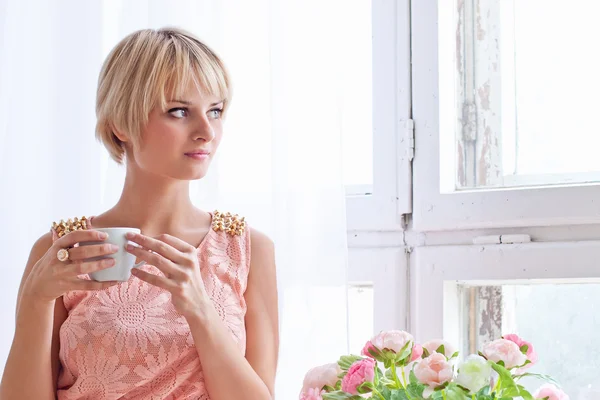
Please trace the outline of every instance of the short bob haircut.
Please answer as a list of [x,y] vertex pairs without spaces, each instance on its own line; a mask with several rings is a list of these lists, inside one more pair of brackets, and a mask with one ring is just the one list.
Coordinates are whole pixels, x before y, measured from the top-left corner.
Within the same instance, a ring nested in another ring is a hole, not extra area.
[[121,164],[126,156],[122,141],[115,135],[115,131],[120,132],[134,143],[139,143],[143,129],[147,123],[150,112],[157,106],[166,109],[168,99],[179,98],[192,80],[202,93],[216,96],[224,101],[224,113],[231,99],[230,77],[222,61],[215,52],[193,35],[179,28],[163,28],[158,30],[148,29],[136,31],[120,41],[107,57],[99,76],[96,104],[96,136],[105,146],[114,160]]

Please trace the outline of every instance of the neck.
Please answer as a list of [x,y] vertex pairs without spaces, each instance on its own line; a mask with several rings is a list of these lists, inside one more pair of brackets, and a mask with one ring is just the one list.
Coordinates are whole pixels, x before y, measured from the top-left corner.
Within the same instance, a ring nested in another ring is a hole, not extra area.
[[115,219],[130,226],[139,228],[144,232],[170,232],[179,228],[195,224],[198,215],[198,211],[191,202],[189,195],[189,182],[146,173],[137,168],[131,168],[129,164],[122,194],[118,202],[109,212]]

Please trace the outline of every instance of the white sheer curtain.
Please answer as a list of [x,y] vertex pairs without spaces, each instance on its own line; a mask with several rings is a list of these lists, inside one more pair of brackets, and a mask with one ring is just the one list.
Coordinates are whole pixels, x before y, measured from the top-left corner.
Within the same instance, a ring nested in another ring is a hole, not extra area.
[[112,163],[94,137],[94,108],[96,81],[102,61],[114,44],[132,30],[173,25],[189,29],[218,51],[230,69],[234,82],[234,98],[225,128],[225,140],[210,175],[194,185],[194,199],[201,208],[238,212],[274,239],[277,250],[281,337],[280,358],[276,393],[279,400],[296,398],[305,371],[315,364],[332,361],[347,350],[345,269],[347,255],[344,198],[341,168],[341,132],[339,71],[343,68],[337,50],[342,38],[333,26],[343,4],[343,0],[241,0],[219,1],[210,0],[44,1],[0,0],[0,208],[2,261],[0,287],[0,366],[4,366],[14,328],[14,308],[18,285],[31,246],[54,219],[98,213],[112,205],[120,193],[124,170]]

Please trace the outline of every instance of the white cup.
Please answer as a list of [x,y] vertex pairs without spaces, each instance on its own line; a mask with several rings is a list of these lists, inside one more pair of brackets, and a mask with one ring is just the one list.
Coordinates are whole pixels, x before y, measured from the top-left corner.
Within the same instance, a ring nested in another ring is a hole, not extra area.
[[[126,281],[130,278],[132,268],[137,268],[147,263],[145,261],[135,264],[136,256],[126,251],[125,247],[129,242],[125,235],[130,232],[139,234],[141,231],[135,228],[117,228],[93,228],[93,230],[106,233],[108,237],[105,241],[83,242],[79,246],[102,244],[112,244],[118,246],[118,251],[113,254],[105,256],[92,258],[90,260],[97,260],[107,258],[111,258],[115,259],[115,266],[95,272],[89,273],[91,279],[97,281]],[[134,242],[130,244],[136,245]]]

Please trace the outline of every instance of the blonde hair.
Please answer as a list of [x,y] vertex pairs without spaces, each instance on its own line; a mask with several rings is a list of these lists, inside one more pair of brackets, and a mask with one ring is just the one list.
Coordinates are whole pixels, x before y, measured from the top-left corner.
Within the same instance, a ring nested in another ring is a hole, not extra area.
[[104,63],[99,77],[96,104],[96,136],[105,146],[114,160],[119,163],[123,162],[125,151],[122,141],[115,135],[115,130],[120,132],[135,144],[141,140],[141,132],[148,121],[149,114],[154,107],[159,106],[166,110],[168,98],[180,98],[191,80],[204,93],[217,96],[224,101],[224,113],[231,97],[230,77],[221,59],[206,45],[193,35],[179,28],[163,28],[158,30],[148,29],[136,31],[120,41],[108,56]]

